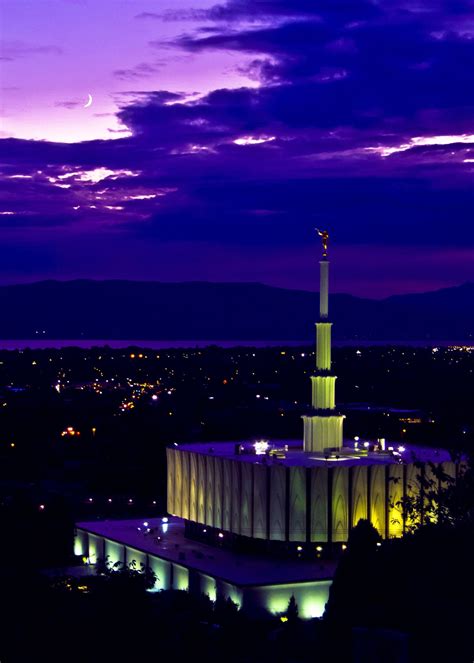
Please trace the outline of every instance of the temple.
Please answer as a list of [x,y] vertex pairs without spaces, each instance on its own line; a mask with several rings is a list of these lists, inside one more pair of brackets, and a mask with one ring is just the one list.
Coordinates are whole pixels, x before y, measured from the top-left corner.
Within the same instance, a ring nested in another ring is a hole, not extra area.
[[436,482],[444,474],[456,478],[458,467],[445,450],[389,444],[386,440],[343,440],[343,415],[337,411],[335,393],[336,377],[331,370],[331,323],[329,317],[329,284],[328,233],[319,231],[323,241],[323,252],[320,262],[319,316],[316,325],[316,367],[311,379],[311,408],[303,417],[303,440],[261,440],[173,445],[167,449],[167,516],[164,520],[143,524],[133,521],[82,523],[77,524],[76,552],[93,565],[100,557],[122,562],[140,561],[157,570],[157,588],[187,589],[230,598],[247,611],[264,609],[273,613],[283,611],[292,595],[297,599],[302,617],[320,617],[323,612],[338,555],[344,553],[351,530],[362,519],[369,520],[383,538],[400,537],[412,523],[404,517],[401,505],[404,497],[418,494],[422,475]]
[[298,440],[259,441],[241,443],[186,444],[170,447],[167,452],[168,472],[168,512],[185,520],[187,534],[199,538],[204,534],[208,538],[213,530],[224,534],[229,544],[243,544],[250,549],[262,549],[262,540],[267,542],[266,550],[292,550],[295,546],[345,544],[353,527],[362,519],[369,520],[383,538],[401,536],[409,524],[404,521],[401,506],[404,497],[419,489],[419,462],[424,472],[431,472],[441,465],[444,473],[455,476],[456,468],[448,453],[439,449],[415,448],[389,444],[382,438],[375,441],[343,440],[343,416],[337,411],[335,393],[336,376],[332,373],[331,356],[331,323],[329,319],[329,284],[328,231],[318,231],[323,241],[323,251],[320,263],[319,319],[316,323],[316,367],[311,379],[311,409],[303,417],[303,444]]

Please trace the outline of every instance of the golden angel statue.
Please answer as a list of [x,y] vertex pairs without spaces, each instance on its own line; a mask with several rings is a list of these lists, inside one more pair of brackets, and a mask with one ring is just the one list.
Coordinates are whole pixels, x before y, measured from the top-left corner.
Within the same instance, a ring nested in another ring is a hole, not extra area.
[[327,257],[328,246],[329,240],[329,234],[327,230],[321,230],[317,228],[316,229],[317,232],[321,238],[322,243],[323,247],[323,257]]

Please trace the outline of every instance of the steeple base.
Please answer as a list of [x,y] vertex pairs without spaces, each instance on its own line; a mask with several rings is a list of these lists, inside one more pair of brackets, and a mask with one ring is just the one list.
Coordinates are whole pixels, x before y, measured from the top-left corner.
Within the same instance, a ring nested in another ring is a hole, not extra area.
[[341,449],[343,445],[343,425],[344,415],[303,415],[304,429],[304,452],[316,452],[323,453],[328,449]]

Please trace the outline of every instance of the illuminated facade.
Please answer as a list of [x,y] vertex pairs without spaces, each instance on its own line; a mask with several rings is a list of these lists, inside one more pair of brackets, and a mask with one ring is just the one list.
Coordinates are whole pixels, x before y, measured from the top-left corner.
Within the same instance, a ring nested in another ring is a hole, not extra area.
[[281,444],[285,458],[254,454],[252,445],[235,455],[233,443],[214,443],[212,450],[205,444],[180,445],[167,450],[168,480],[168,512],[187,521],[189,534],[199,536],[203,529],[213,528],[231,536],[235,542],[242,537],[281,545],[288,544],[290,553],[296,548],[290,544],[338,544],[347,542],[350,531],[361,519],[369,519],[383,538],[402,536],[406,527],[400,505],[402,498],[419,491],[419,472],[431,472],[431,464],[442,469],[443,473],[455,477],[457,468],[447,451],[416,448],[417,463],[409,462],[410,450],[403,449],[408,462],[402,462],[402,452],[361,450],[345,447],[338,452],[327,456],[304,451],[296,440]]
[[164,524],[161,519],[152,519],[145,523],[136,520],[77,523],[73,551],[92,567],[100,560],[106,560],[111,564],[133,565],[138,569],[148,567],[156,576],[155,591],[172,589],[207,594],[213,602],[217,598],[230,599],[248,614],[258,616],[268,612],[276,614],[286,612],[291,595],[295,597],[301,617],[306,619],[319,617],[323,614],[336,564],[295,560],[282,566],[281,561],[243,554],[238,555],[224,548],[212,548],[208,545],[188,539],[184,535],[183,521],[171,518]]

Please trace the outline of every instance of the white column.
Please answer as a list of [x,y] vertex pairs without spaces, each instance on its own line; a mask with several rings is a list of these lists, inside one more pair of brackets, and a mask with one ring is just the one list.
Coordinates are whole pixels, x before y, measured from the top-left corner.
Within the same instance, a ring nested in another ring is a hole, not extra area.
[[331,410],[335,409],[335,386],[336,376],[311,376],[312,386],[312,407],[317,410]]
[[329,371],[331,368],[331,327],[332,323],[326,322],[318,322],[316,325],[316,366],[318,370]]
[[325,259],[320,261],[320,319],[326,319],[328,316],[328,299],[329,261]]

